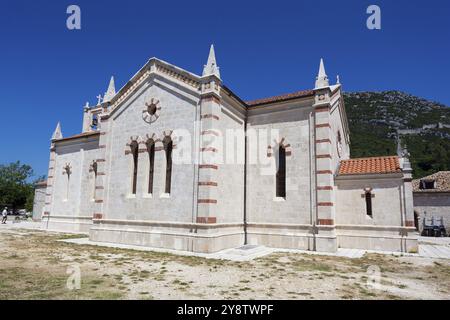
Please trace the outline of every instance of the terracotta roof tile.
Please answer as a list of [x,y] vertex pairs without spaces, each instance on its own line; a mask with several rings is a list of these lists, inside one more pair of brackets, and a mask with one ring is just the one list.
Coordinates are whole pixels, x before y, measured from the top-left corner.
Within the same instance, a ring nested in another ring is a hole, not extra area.
[[398,156],[387,156],[385,157],[375,157],[354,159],[344,160],[340,162],[339,175],[346,175],[369,174],[376,174],[397,173],[401,172],[399,160]]
[[[414,192],[450,192],[450,171],[441,171],[434,174],[424,177],[420,179],[413,180],[412,185],[413,183],[413,188]],[[421,180],[428,181],[435,181],[435,188],[433,189],[420,189],[420,181],[423,181]]]
[[57,142],[69,140],[86,137],[90,136],[97,135],[101,132],[97,131],[90,131],[92,132],[87,132],[78,134],[64,138],[59,139],[55,140]]
[[301,90],[303,91],[299,91],[292,93],[264,98],[250,101],[246,101],[247,106],[255,106],[269,103],[278,102],[289,100],[297,98],[304,97],[313,96],[315,91],[311,90]]

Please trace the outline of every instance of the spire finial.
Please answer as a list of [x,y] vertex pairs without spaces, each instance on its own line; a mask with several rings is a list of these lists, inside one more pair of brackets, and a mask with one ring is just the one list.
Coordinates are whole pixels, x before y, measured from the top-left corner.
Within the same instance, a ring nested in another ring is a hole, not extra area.
[[116,93],[115,86],[114,77],[112,76],[110,80],[108,88],[104,95],[103,100],[103,102],[108,102],[114,97]]
[[320,88],[329,86],[329,82],[325,70],[323,59],[321,58],[320,62],[319,71],[318,75],[316,79],[315,88]]
[[220,73],[219,68],[217,65],[214,48],[214,47],[213,43],[210,48],[209,54],[208,58],[207,63],[204,67],[202,76],[214,75],[218,77],[220,80]]
[[63,137],[62,133],[61,128],[60,122],[58,122],[54,132],[52,136],[52,140],[56,140],[64,138]]
[[340,77],[341,76],[337,75],[336,84],[340,84]]

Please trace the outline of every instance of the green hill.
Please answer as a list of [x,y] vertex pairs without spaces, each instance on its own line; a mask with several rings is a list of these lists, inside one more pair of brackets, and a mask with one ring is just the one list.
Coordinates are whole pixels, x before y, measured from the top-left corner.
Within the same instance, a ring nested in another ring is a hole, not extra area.
[[351,158],[386,155],[395,155],[397,147],[396,142],[397,130],[400,130],[402,139],[410,154],[410,158],[414,171],[414,177],[419,178],[443,170],[450,170],[450,107],[397,91],[387,91],[383,92],[367,92],[345,93],[344,97],[351,135]]

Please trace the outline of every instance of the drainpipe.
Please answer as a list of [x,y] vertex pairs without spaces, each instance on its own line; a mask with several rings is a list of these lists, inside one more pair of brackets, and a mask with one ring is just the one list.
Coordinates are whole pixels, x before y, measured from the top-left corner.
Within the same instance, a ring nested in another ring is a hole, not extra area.
[[316,115],[314,109],[313,111],[313,146],[314,144],[313,153],[313,157],[314,171],[315,175],[314,176],[314,191],[315,195],[314,204],[314,213],[312,216],[312,223],[313,245],[313,251],[317,251],[316,248],[316,233],[318,233],[318,230],[316,225],[318,208],[317,203],[318,194],[317,185],[317,163],[316,158],[317,150],[317,146],[315,142],[316,138]]
[[244,231],[244,245],[248,245],[247,232],[247,167],[248,163],[247,154],[247,113],[244,122],[244,208],[243,212],[244,216],[243,215]]

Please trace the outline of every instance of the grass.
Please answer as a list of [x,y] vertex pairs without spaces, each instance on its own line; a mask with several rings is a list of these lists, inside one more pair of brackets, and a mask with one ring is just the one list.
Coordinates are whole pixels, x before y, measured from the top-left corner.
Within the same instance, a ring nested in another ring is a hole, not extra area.
[[[354,259],[326,256],[277,253],[248,262],[234,262],[135,250],[72,244],[57,241],[67,235],[27,231],[21,234],[10,235],[0,230],[0,239],[6,249],[4,254],[0,255],[0,299],[159,299],[163,298],[176,299],[186,299],[194,296],[203,299],[217,298],[240,299],[305,299],[327,298],[348,299],[397,299],[407,297],[415,292],[408,284],[418,278],[426,293],[428,287],[439,283],[440,290],[430,290],[445,297],[450,290],[450,267],[446,260],[435,261],[429,264],[413,264],[415,258],[369,254],[360,259]],[[397,296],[399,291],[387,292],[369,289],[365,284],[369,276],[367,272],[368,266],[379,266],[383,281],[395,278],[395,283],[384,284],[386,288],[401,289],[401,296]],[[81,288],[77,290],[67,290],[66,283],[68,278],[67,267],[76,262],[81,268]]]

